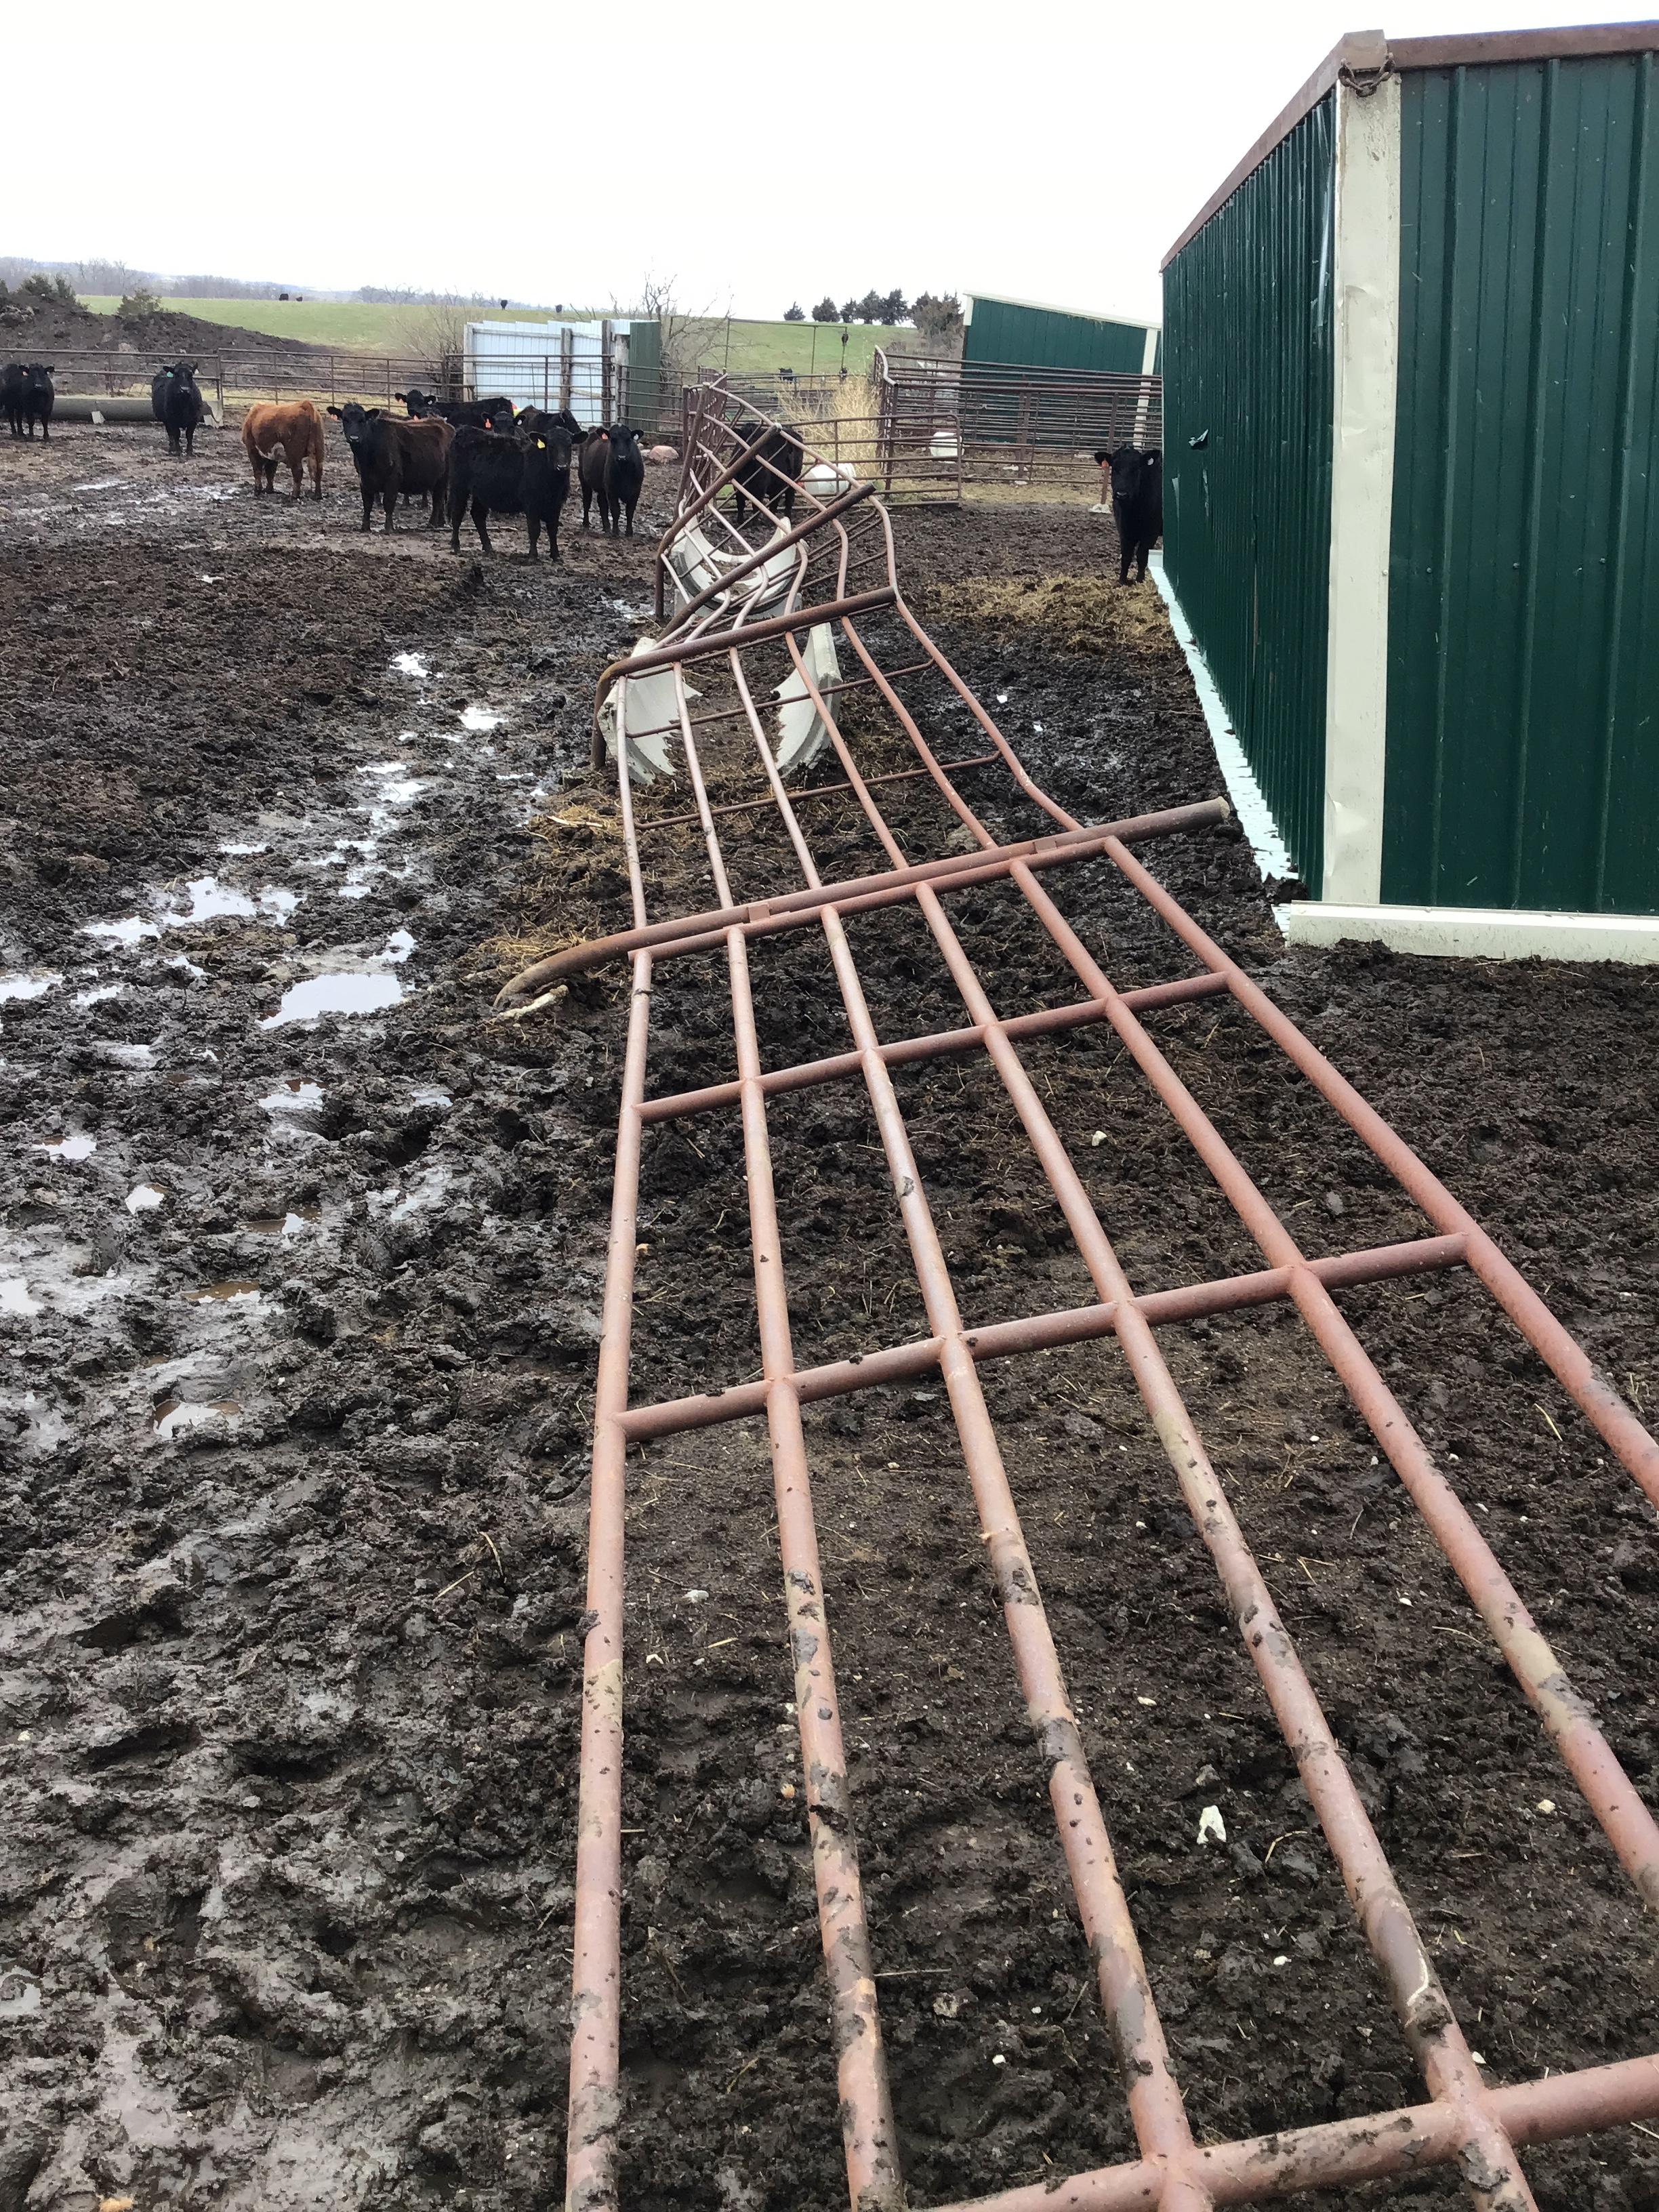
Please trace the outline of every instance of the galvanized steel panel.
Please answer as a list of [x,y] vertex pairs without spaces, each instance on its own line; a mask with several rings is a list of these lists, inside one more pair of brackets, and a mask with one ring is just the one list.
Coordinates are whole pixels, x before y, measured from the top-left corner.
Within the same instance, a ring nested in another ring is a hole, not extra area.
[[1334,108],[1328,94],[1270,154],[1164,268],[1165,564],[1249,760],[1304,880],[1316,888],[1322,872],[1334,360],[1331,286]]
[[1382,896],[1390,902],[1659,912],[1659,95],[1652,53],[1413,71],[1404,77],[1401,142],[1401,317],[1390,586],[1388,757]]

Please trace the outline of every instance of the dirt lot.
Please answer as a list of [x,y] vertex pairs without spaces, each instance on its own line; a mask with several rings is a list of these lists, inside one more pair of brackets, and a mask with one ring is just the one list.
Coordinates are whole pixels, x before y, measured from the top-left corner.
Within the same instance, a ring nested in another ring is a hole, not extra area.
[[[488,1018],[495,984],[539,942],[625,923],[605,787],[585,769],[587,709],[647,611],[648,553],[568,531],[559,571],[356,534],[357,504],[338,443],[321,511],[252,499],[228,434],[168,463],[158,433],[64,429],[47,459],[0,446],[0,2208],[544,2205],[560,2190],[585,1526],[584,1482],[624,988],[608,972],[576,990],[553,1022]],[[900,2141],[915,2202],[1051,2177],[1130,2152],[1132,2137],[939,1395],[925,1388],[849,1399],[807,1418]],[[983,1371],[1195,2128],[1203,2137],[1296,2124],[1410,2100],[1419,2092],[1214,1577],[1109,1345]],[[1308,1340],[1276,1309],[1163,1334],[1475,2049],[1492,2079],[1625,2057],[1655,2045],[1656,1935],[1476,1621]],[[845,2202],[763,1431],[703,1431],[645,1454],[632,1478],[623,2201],[635,2211],[826,2212]],[[1156,868],[1481,1216],[1649,1409],[1659,1394],[1659,1192],[1652,1136],[1659,975],[1285,953],[1246,850],[1226,837],[1169,842]],[[1451,1276],[1345,1295],[1371,1352],[1473,1504],[1650,1802],[1659,1794],[1659,1520],[1467,1281]],[[1110,528],[1082,512],[1015,507],[899,520],[902,569],[921,611],[1042,781],[1087,817],[1208,795],[1217,775],[1183,666],[1151,597],[1098,591]],[[921,1317],[867,1111],[850,1085],[778,1100],[771,1120],[802,1362],[899,1340]],[[668,1396],[755,1369],[735,1122],[719,1114],[652,1133],[644,1187],[635,1393]],[[1017,1315],[1087,1296],[1086,1282],[1008,1111],[975,1062],[912,1070],[900,1082],[927,1186],[970,1319]],[[1029,1063],[1139,1285],[1182,1282],[1251,1263],[1251,1250],[1157,1104],[1103,1032],[1032,1047]],[[1152,1018],[1178,1068],[1311,1251],[1422,1233],[1424,1224],[1300,1083],[1217,1002]],[[1545,2212],[1655,2212],[1659,2142],[1626,2130],[1528,2155]],[[730,1021],[717,963],[665,963],[653,1018],[653,1090],[732,1072]],[[854,940],[884,1033],[960,1018],[915,915],[866,917]],[[826,964],[807,932],[755,955],[769,1060],[839,1048]],[[1000,1008],[1051,1003],[1054,957],[1005,894],[951,903]],[[1186,971],[1103,868],[1048,880],[1123,982]],[[763,821],[728,841],[740,896],[790,879]],[[869,850],[832,799],[812,815],[824,873]],[[689,842],[663,842],[661,870],[701,905]],[[939,837],[915,786],[890,817],[911,838]],[[1220,1807],[1228,1847],[1200,1849],[1204,1804]],[[1412,2185],[1413,2201],[1462,2201],[1444,2176]]]

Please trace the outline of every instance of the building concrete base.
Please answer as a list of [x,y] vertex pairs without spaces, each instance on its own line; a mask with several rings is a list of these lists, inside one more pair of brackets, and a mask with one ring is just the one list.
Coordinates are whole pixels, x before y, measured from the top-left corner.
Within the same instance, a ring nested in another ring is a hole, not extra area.
[[1328,946],[1343,940],[1381,943],[1399,952],[1425,956],[1516,959],[1531,957],[1563,960],[1659,963],[1659,916],[1396,905],[1349,905],[1298,900],[1277,908],[1276,915],[1291,945]]

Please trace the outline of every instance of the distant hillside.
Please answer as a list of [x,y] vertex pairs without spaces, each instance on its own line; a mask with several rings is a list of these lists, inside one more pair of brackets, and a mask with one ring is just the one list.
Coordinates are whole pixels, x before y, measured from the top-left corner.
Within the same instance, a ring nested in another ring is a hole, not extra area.
[[[361,350],[393,356],[428,350],[434,315],[462,321],[488,319],[556,321],[550,311],[526,309],[493,310],[324,301],[181,298],[168,295],[162,304],[171,309],[181,309],[206,323],[234,325],[239,331],[300,341],[311,346]],[[96,313],[112,315],[118,303],[115,296],[86,295],[84,304]]]
[[[568,310],[559,316],[548,310],[434,309],[401,305],[311,301],[184,300],[168,297],[163,306],[210,323],[320,346],[394,356],[431,353],[434,313],[459,323],[475,320],[536,321],[551,325],[627,313],[604,307]],[[770,374],[785,368],[797,374],[833,374],[844,364],[851,374],[867,374],[877,346],[912,353],[929,349],[915,329],[853,324],[843,358],[839,325],[708,318],[689,321],[681,357],[692,366],[744,374]],[[112,315],[118,301],[112,297],[91,296],[83,303],[97,313]],[[238,342],[229,329],[221,343]]]
[[[90,312],[87,306],[15,293],[0,310],[0,349],[7,358],[48,359],[51,350],[125,352],[151,359],[157,367],[166,359],[188,356],[198,358],[231,348],[310,355],[313,347],[290,336],[280,338],[233,325],[228,316],[208,320],[186,309],[186,302],[164,301],[157,313],[140,319],[115,319],[112,311]],[[239,301],[212,304],[239,308],[249,303]],[[191,310],[202,303],[188,302]]]

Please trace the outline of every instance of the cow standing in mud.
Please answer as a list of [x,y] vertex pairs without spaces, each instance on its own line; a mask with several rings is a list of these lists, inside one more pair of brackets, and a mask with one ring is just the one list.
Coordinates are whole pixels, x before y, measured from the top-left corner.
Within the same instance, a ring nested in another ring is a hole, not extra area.
[[358,475],[362,501],[362,532],[368,532],[376,501],[384,506],[386,532],[392,531],[399,493],[430,498],[429,528],[441,527],[444,500],[449,480],[452,446],[456,434],[448,423],[438,418],[412,420],[386,416],[380,408],[365,409],[357,402],[349,402],[343,407],[331,404],[326,411],[339,420]]
[[1109,469],[1111,503],[1120,543],[1120,585],[1128,584],[1131,562],[1137,565],[1137,581],[1145,581],[1149,555],[1163,532],[1162,454],[1125,446],[1113,451],[1097,451],[1093,457],[1104,473]]
[[35,422],[40,422],[43,441],[50,441],[50,425],[55,398],[52,365],[35,362],[7,364],[0,379],[0,403],[3,407],[12,436],[33,438]]
[[179,458],[182,438],[185,454],[193,457],[193,438],[206,410],[195,376],[195,361],[183,360],[158,370],[152,380],[152,410],[155,419],[166,428],[171,455]]
[[560,418],[532,408],[525,410],[516,421],[514,435],[506,436],[468,427],[456,432],[449,495],[452,550],[459,553],[460,523],[469,508],[484,553],[493,552],[487,526],[489,513],[523,514],[527,526],[529,558],[539,558],[539,532],[546,526],[551,560],[558,561],[557,532],[559,517],[568,495],[572,451],[572,436]]
[[645,465],[637,433],[628,425],[615,425],[590,431],[581,447],[579,465],[585,529],[590,526],[591,506],[597,495],[603,528],[614,536],[625,508],[627,534],[632,536],[635,511],[643,486]]
[[289,404],[259,403],[249,408],[242,424],[242,441],[253,470],[255,496],[274,492],[274,477],[279,453],[291,471],[295,502],[301,497],[303,467],[309,464],[315,500],[321,502],[324,457],[324,428],[321,416],[313,401],[305,399]]
[[799,435],[787,426],[778,425],[769,430],[759,422],[746,420],[736,424],[734,434],[742,444],[757,448],[733,471],[732,487],[735,515],[741,523],[749,505],[779,512],[792,520],[796,490],[805,466],[804,447]]

